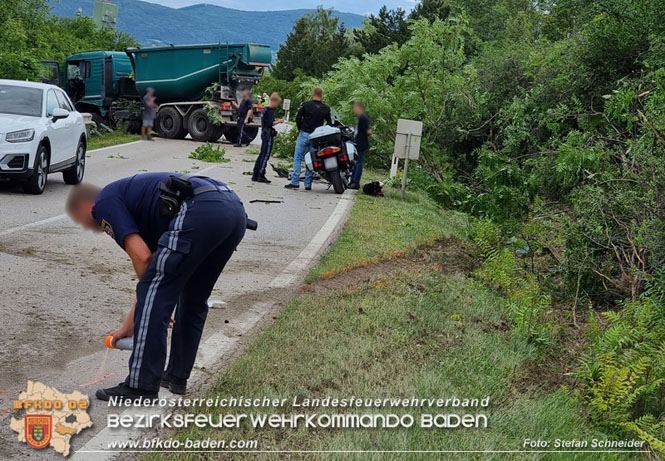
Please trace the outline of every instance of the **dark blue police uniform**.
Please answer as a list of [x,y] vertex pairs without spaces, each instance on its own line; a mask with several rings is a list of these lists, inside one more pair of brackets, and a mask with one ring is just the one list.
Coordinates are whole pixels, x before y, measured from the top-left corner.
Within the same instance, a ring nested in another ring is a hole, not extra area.
[[238,137],[237,144],[242,146],[243,142],[244,134],[245,119],[248,113],[252,108],[252,99],[243,99],[238,108],[238,118],[237,122],[238,132]]
[[261,117],[261,139],[262,143],[259,155],[256,160],[253,171],[254,175],[265,175],[267,164],[271,154],[273,146],[273,135],[275,116],[275,109],[268,106],[263,109]]
[[220,274],[245,234],[246,216],[243,205],[236,193],[223,183],[209,178],[191,178],[194,187],[213,185],[220,186],[215,190],[203,193],[183,202],[176,217],[170,220],[160,214],[158,206],[159,192],[157,188],[171,173],[146,173],[119,180],[108,185],[100,192],[93,209],[93,215],[102,228],[123,248],[125,236],[138,232],[153,253],[150,264],[137,286],[137,301],[134,319],[134,345],[129,365],[129,374],[125,382],[130,387],[153,391],[158,391],[166,362],[167,330],[174,309],[177,304],[167,373],[170,377],[187,380],[192,370],[208,310],[207,301]]

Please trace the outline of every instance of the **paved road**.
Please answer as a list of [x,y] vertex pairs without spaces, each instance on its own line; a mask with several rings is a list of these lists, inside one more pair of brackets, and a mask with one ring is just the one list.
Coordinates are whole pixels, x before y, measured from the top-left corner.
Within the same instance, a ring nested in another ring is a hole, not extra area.
[[[78,228],[64,215],[63,204],[69,188],[57,174],[50,177],[47,189],[42,196],[23,195],[19,187],[0,185],[0,316],[4,325],[0,343],[0,458],[21,459],[35,455],[32,449],[16,441],[15,433],[9,430],[10,405],[29,380],[37,380],[66,392],[77,390],[93,396],[96,388],[115,385],[126,376],[127,352],[106,351],[102,339],[120,323],[132,304],[136,282],[129,259],[107,235],[86,232]],[[223,308],[211,309],[204,334],[209,346],[200,355],[199,366],[217,366],[241,345],[241,340],[290,294],[288,283],[302,279],[303,270],[331,234],[324,224],[339,226],[352,195],[336,196],[323,184],[315,184],[313,192],[284,190],[285,180],[275,178],[271,185],[252,183],[244,172],[251,171],[255,156],[224,143],[230,163],[212,164],[189,159],[188,155],[199,143],[158,139],[154,142],[139,142],[89,152],[85,181],[104,186],[115,179],[146,171],[179,171],[200,172],[226,182],[239,193],[250,216],[259,222],[259,231],[249,232],[220,279],[211,298],[225,303]],[[90,412],[96,425],[73,438],[72,450],[79,449],[104,427],[105,408],[94,404]],[[277,204],[249,203],[256,199],[284,201]],[[59,459],[49,448],[40,454]],[[339,214],[339,220],[332,222],[330,214]],[[199,373],[199,386],[204,384],[203,374]]]

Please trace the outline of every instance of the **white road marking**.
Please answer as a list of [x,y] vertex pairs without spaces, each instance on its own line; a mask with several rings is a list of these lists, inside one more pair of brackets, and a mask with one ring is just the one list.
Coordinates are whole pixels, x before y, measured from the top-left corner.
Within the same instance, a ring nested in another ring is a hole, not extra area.
[[[353,198],[340,200],[330,217],[305,248],[280,274],[275,277],[268,286],[272,288],[283,288],[296,281],[307,266],[318,254],[339,230],[338,226],[342,221],[353,202]],[[234,320],[236,336],[228,336],[222,332],[217,332],[211,335],[199,348],[200,356],[197,360],[197,367],[209,368],[213,366],[221,356],[233,351],[240,341],[240,337],[237,333],[244,334],[253,328],[270,309],[271,303],[258,303]],[[70,461],[99,461],[112,460],[118,453],[109,450],[109,443],[120,443],[128,441],[137,435],[141,431],[128,428],[116,428],[112,429],[107,426],[98,433],[71,456]],[[158,415],[166,413],[169,407],[147,407],[127,408],[120,416],[129,415]],[[171,398],[178,397],[168,391],[160,389],[160,398]],[[194,369],[191,379],[196,382],[204,373],[200,371]]]
[[[67,214],[63,214],[41,220],[12,228],[10,228],[0,232],[0,237],[1,237],[17,232],[51,223],[67,218]],[[195,174],[202,174],[213,169],[217,167],[217,165],[213,165],[200,170]],[[133,143],[125,144],[122,146],[128,145]],[[108,149],[107,148],[103,148],[98,150]],[[116,147],[115,145],[110,147]]]
[[139,140],[131,142],[122,144],[113,145],[101,148],[90,150],[85,153],[93,153],[115,148],[119,148],[128,146],[133,145],[144,142],[145,141]]
[[[67,218],[67,214],[63,214],[55,216],[31,223],[30,223],[12,228],[10,228],[0,232],[0,237],[1,237],[17,232],[51,223]],[[97,152],[110,149],[123,147],[143,142],[140,140],[132,142],[123,144],[114,145],[92,150],[86,152],[89,153]]]
[[17,232],[35,227],[37,227],[54,222],[68,217],[65,213],[60,215],[38,221],[19,226],[12,228],[7,229],[1,232],[0,233],[0,237],[1,237]]
[[294,260],[269,284],[269,288],[284,288],[294,283],[301,273],[326,243],[334,232],[339,229],[339,224],[352,204],[354,199],[340,199],[332,214],[323,226],[310,242]]
[[199,175],[211,170],[215,168],[217,168],[218,165],[212,165],[210,166],[205,168],[199,171],[197,171],[193,174]]

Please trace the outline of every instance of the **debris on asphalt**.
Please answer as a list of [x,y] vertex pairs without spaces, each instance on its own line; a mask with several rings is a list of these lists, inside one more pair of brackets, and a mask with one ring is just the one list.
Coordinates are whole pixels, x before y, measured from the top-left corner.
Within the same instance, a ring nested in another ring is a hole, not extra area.
[[209,300],[208,302],[208,306],[211,308],[221,309],[226,307],[226,303],[225,301],[217,300]]
[[279,167],[275,167],[272,163],[270,164],[274,171],[277,173],[279,177],[285,178],[289,178],[289,171],[283,168]]

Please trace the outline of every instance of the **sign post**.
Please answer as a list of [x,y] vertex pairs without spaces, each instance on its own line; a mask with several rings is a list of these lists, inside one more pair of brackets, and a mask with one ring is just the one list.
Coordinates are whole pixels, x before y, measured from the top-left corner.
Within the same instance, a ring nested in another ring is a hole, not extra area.
[[289,121],[290,109],[290,99],[284,99],[283,102],[283,109],[286,113],[285,121],[287,122]]
[[407,178],[408,164],[410,159],[417,160],[419,157],[420,147],[420,143],[422,132],[422,121],[399,119],[397,126],[394,151],[393,160],[391,167],[391,177],[396,176],[399,159],[404,159],[404,167],[401,190],[401,196],[404,200]]
[[403,174],[401,188],[401,199],[404,200],[405,195],[405,191],[407,179],[407,175],[409,158],[408,155],[405,159],[404,164]]

